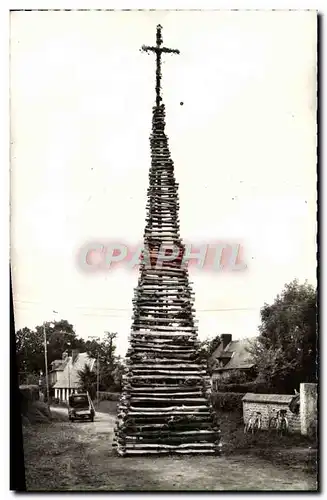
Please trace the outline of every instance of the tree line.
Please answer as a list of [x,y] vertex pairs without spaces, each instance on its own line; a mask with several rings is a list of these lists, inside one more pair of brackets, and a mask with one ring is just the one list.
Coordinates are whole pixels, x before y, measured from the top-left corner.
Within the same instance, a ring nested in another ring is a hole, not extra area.
[[[301,382],[318,382],[317,290],[306,282],[302,284],[295,280],[285,286],[281,293],[277,296],[272,304],[265,304],[261,309],[261,323],[259,327],[259,335],[253,341],[249,350],[254,362],[256,371],[255,381],[271,391],[293,393],[294,389],[298,390]],[[99,359],[99,391],[120,390],[124,366],[122,358],[116,355],[116,333],[107,333],[102,340],[85,340],[77,336],[72,324],[65,320],[45,324],[49,367],[52,361],[62,358],[63,351],[70,352],[74,349],[88,353],[91,358]],[[26,327],[16,332],[16,360],[20,383],[38,383],[40,371],[45,372],[43,324],[32,330]],[[220,335],[199,343],[198,359],[209,359],[221,342]],[[94,395],[96,390],[97,374],[86,367],[79,374],[82,387]],[[244,383],[244,374],[233,372],[231,383]],[[212,367],[208,361],[208,370],[212,372]]]
[[[317,308],[317,290],[313,286],[306,282],[302,284],[294,280],[285,285],[281,293],[277,295],[272,304],[265,303],[260,311],[261,321],[259,328],[259,335],[253,339],[248,350],[253,360],[255,367],[255,375],[253,381],[270,391],[274,391],[278,393],[294,393],[294,390],[299,390],[300,383],[305,382],[317,383],[319,366],[318,361]],[[209,359],[208,370],[212,372],[212,366],[210,362],[210,357],[222,341],[219,335],[212,339],[207,339],[201,343],[200,352],[203,358]],[[245,373],[234,371],[224,382],[232,384],[247,382]]]
[[[38,384],[40,379],[40,373],[45,373],[44,334],[44,327],[46,331],[48,371],[50,371],[52,362],[61,359],[64,351],[71,355],[73,350],[77,350],[81,353],[85,352],[92,358],[99,360],[99,391],[121,390],[121,380],[124,367],[122,358],[116,354],[116,343],[117,333],[106,332],[105,336],[100,340],[85,340],[77,336],[73,326],[66,319],[47,323],[32,329],[25,327],[16,332],[16,363],[19,383]],[[86,366],[79,374],[81,389],[88,390],[92,396],[96,393],[97,373]]]

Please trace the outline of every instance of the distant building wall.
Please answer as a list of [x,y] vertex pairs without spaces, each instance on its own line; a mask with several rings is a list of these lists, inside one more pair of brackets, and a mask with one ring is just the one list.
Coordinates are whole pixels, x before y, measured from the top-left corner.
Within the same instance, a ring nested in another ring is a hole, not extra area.
[[316,431],[317,427],[317,384],[311,383],[301,383],[300,386],[300,412],[301,430],[301,434],[306,435]]
[[57,371],[50,371],[48,375],[49,379],[49,383],[50,385],[54,385],[56,383],[57,379]]
[[291,412],[289,405],[294,396],[290,395],[255,394],[248,393],[243,398],[243,415],[244,425],[248,422],[252,415],[257,412],[261,412],[262,422],[262,429],[268,429],[270,420],[279,410],[286,410],[286,416],[289,426],[289,432],[293,433],[297,433],[301,432],[301,424],[300,413],[295,413]]

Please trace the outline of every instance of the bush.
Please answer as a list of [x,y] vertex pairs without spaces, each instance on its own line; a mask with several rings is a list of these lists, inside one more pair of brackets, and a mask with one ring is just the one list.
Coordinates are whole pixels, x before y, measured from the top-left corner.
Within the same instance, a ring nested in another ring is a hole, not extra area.
[[118,401],[120,397],[120,393],[118,392],[111,392],[99,391],[99,400],[102,401]]
[[257,393],[268,394],[275,392],[265,384],[252,381],[254,382],[250,382],[238,384],[232,384],[228,383],[228,384],[223,383],[217,384],[218,390],[220,392],[229,392],[242,393],[244,394],[249,392],[253,393]]
[[221,379],[217,379],[224,385],[229,384],[245,384],[249,382],[251,382],[256,378],[256,374],[253,370],[245,372],[245,371],[235,369],[224,373],[224,375]]
[[117,413],[117,405],[118,401],[107,400],[103,400],[101,401],[100,402],[99,407],[96,408],[96,411],[100,413],[104,413],[113,414],[113,415]]
[[23,424],[27,423],[27,421],[31,424],[42,423],[46,423],[51,421],[51,413],[49,408],[46,404],[39,401],[27,401],[27,406],[23,415],[24,417],[22,421]]
[[39,387],[36,385],[22,385],[19,387],[21,395],[23,399],[31,401],[35,401],[39,400]]
[[245,394],[244,392],[241,393],[237,392],[213,392],[211,395],[211,400],[213,407],[216,411],[231,412],[235,412],[242,413],[243,411],[242,399]]

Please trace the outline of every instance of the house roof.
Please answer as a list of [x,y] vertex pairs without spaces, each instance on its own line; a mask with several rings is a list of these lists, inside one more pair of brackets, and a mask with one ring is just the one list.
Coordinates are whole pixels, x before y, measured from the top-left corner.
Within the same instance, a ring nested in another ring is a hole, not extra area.
[[292,395],[278,394],[262,394],[248,393],[243,396],[242,400],[247,402],[268,403],[278,403],[289,404],[298,396]]
[[53,387],[58,389],[61,388],[73,388],[77,389],[79,385],[79,380],[78,371],[83,370],[86,364],[89,366],[92,371],[93,367],[94,369],[95,359],[89,357],[87,353],[79,353],[75,359],[73,364],[71,356],[66,358],[64,367],[62,371],[58,371],[58,377],[56,382]]
[[56,371],[63,370],[65,365],[65,360],[61,360],[63,359],[59,360],[55,360],[52,362],[51,363],[51,371]]
[[209,359],[212,361],[221,357],[223,351],[224,351],[223,347],[223,343],[221,342],[211,355]]
[[246,338],[244,339],[234,340],[229,343],[223,351],[219,347],[214,352],[211,358],[219,360],[230,356],[230,360],[226,364],[225,366],[215,368],[215,371],[222,371],[234,369],[242,369],[251,368],[255,365],[251,358],[251,355],[248,351],[248,349],[251,345],[252,339]]

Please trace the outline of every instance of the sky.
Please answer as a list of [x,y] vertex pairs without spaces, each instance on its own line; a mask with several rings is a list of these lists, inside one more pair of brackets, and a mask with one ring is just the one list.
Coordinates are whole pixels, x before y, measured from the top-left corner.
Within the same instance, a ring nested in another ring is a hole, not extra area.
[[316,284],[316,13],[308,11],[194,11],[78,12],[24,11],[11,13],[10,91],[11,95],[11,248],[16,328],[33,327],[45,321],[64,318],[74,325],[78,337],[103,336],[105,331],[118,331],[118,352],[123,355],[127,349],[131,322],[133,290],[137,283],[138,272],[121,267],[99,273],[87,272],[79,265],[76,257],[80,249],[92,242],[126,242],[134,246],[142,242],[150,160],[151,113],[155,100],[155,56],[141,53],[140,46],[154,44],[156,25],[162,24],[164,45],[181,50],[179,55],[163,56],[163,96],[166,107],[166,130],[179,187],[181,236],[186,241],[201,244],[214,241],[234,241],[242,245],[247,270],[222,272],[191,268],[200,339],[230,332],[235,339],[255,336],[260,322],[260,308],[266,302],[272,302],[285,284],[295,278]]

